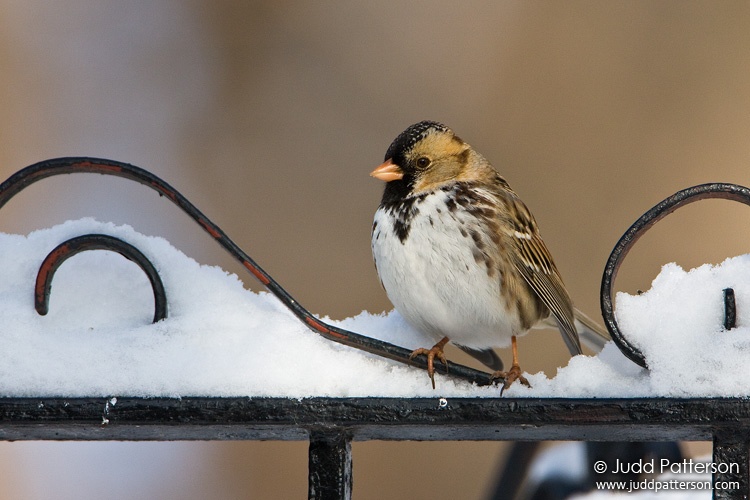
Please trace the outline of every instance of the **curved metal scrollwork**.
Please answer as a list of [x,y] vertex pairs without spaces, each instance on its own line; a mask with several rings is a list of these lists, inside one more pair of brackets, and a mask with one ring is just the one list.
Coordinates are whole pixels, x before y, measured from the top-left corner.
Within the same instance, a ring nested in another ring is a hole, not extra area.
[[148,277],[153,291],[155,302],[155,309],[153,321],[155,323],[167,317],[167,300],[163,283],[156,269],[144,254],[132,245],[112,236],[101,234],[87,234],[70,239],[60,244],[47,255],[40,267],[37,275],[35,287],[35,309],[41,315],[48,314],[52,280],[58,268],[69,258],[81,252],[91,250],[109,250],[118,253],[138,265]]
[[[83,157],[68,157],[42,161],[18,171],[0,185],[0,208],[23,189],[40,180],[57,175],[79,173],[93,173],[116,176],[140,183],[154,190],[174,203],[196,222],[288,308],[299,319],[310,329],[329,340],[423,369],[427,368],[426,358],[422,356],[410,360],[411,351],[401,347],[364,336],[329,324],[315,317],[303,307],[246,253],[184,196],[159,177],[139,167],[113,160]],[[449,362],[447,367],[440,362],[435,361],[439,368],[449,376],[463,379],[481,385],[490,385],[492,381],[488,373],[458,364]]]
[[[159,177],[139,167],[112,160],[82,157],[71,157],[42,161],[18,171],[0,185],[0,208],[26,187],[47,177],[76,173],[95,173],[120,177],[143,184],[169,199],[197,223],[302,321],[308,328],[329,340],[423,369],[428,368],[424,357],[409,358],[411,351],[395,345],[367,337],[329,324],[315,317],[303,307],[246,253],[184,196]],[[614,315],[612,288],[622,261],[636,241],[659,220],[680,207],[705,198],[728,199],[750,205],[750,189],[733,184],[715,183],[696,186],[681,191],[662,201],[638,219],[618,241],[607,262],[601,284],[601,308],[605,324],[616,344],[627,357],[641,366],[646,367],[646,362],[642,353],[628,341],[620,330]],[[46,310],[49,298],[49,288],[55,265],[59,266],[64,260],[78,252],[89,249],[105,249],[115,251],[136,262],[148,275],[153,287],[156,303],[154,321],[166,317],[167,308],[161,280],[145,258],[141,259],[137,250],[120,240],[104,235],[87,235],[80,241],[69,240],[47,257],[38,276],[36,290],[36,306],[41,315]],[[436,361],[439,368],[450,376],[463,379],[479,385],[488,385],[492,382],[488,373],[450,362],[447,367]],[[71,242],[84,247],[71,248]]]
[[[647,367],[646,361],[639,349],[629,342],[620,329],[615,318],[612,294],[612,288],[622,261],[635,243],[646,231],[659,221],[679,208],[697,201],[711,198],[733,200],[750,206],[750,189],[735,184],[723,183],[710,183],[691,187],[680,191],[660,202],[639,218],[626,232],[616,244],[607,262],[602,279],[600,297],[601,309],[605,324],[614,341],[623,354],[642,367]],[[731,306],[727,306],[727,312],[733,314],[733,300]]]

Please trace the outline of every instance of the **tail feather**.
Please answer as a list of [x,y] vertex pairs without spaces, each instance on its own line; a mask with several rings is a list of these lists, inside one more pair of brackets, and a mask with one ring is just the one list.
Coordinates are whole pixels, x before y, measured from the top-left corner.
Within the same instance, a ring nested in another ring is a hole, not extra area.
[[460,345],[454,344],[459,348],[479,361],[486,366],[494,371],[503,371],[503,362],[497,353],[491,349],[475,349]]
[[578,309],[574,309],[575,323],[577,329],[581,340],[587,347],[597,352],[601,351],[606,343],[612,339],[606,329]]
[[[596,352],[600,352],[606,343],[611,340],[609,333],[604,327],[582,312],[578,309],[574,307],[574,323],[581,342],[590,349]],[[539,328],[559,328],[559,326],[554,318],[551,315],[536,326]]]

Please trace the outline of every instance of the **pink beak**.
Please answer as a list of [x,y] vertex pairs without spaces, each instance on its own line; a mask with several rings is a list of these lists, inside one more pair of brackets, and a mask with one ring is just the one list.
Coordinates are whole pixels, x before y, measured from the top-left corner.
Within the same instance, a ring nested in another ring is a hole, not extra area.
[[403,172],[399,166],[391,161],[393,160],[389,159],[383,163],[370,173],[370,176],[374,177],[383,181],[388,182],[395,180],[399,180],[403,178]]

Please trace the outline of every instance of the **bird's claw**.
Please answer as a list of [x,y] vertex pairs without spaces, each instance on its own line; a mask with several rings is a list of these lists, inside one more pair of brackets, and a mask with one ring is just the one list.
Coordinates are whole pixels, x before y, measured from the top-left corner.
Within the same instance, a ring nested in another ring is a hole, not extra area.
[[442,345],[438,343],[430,349],[422,348],[416,349],[410,354],[409,359],[412,359],[419,355],[427,355],[427,362],[428,366],[427,371],[432,383],[432,388],[435,389],[436,387],[434,376],[435,372],[434,365],[434,359],[437,358],[446,366],[446,373],[448,370],[448,363],[444,353]]
[[508,371],[500,371],[494,372],[491,376],[491,380],[503,379],[504,381],[500,394],[502,396],[503,392],[511,386],[516,380],[526,387],[531,387],[531,386],[527,379],[523,376],[519,365],[514,363]]

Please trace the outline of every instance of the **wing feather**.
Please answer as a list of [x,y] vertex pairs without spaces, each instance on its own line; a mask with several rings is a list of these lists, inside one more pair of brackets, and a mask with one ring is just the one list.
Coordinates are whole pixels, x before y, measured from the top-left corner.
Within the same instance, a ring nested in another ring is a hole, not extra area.
[[580,342],[574,321],[574,312],[570,298],[549,251],[540,236],[535,220],[523,202],[514,193],[510,192],[507,201],[510,212],[513,216],[508,219],[514,227],[511,236],[517,251],[511,253],[514,266],[532,290],[552,313],[571,355],[582,354]]

